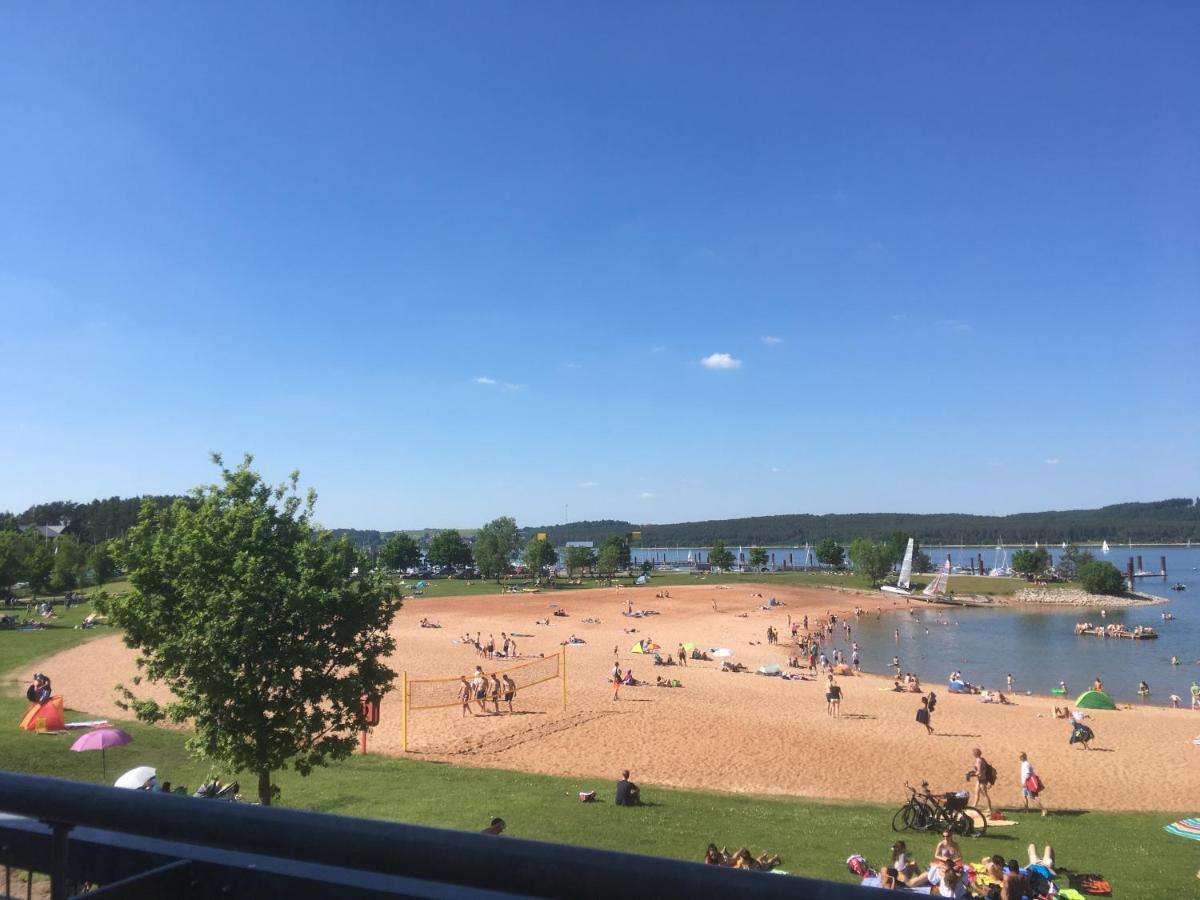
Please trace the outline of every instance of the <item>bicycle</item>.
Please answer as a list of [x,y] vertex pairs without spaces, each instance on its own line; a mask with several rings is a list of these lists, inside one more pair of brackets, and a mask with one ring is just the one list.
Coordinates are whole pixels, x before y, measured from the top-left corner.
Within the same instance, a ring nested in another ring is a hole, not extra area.
[[962,837],[981,836],[986,832],[987,820],[978,809],[968,806],[966,796],[950,792],[939,796],[932,793],[927,782],[922,782],[922,792],[918,791],[906,782],[905,786],[911,797],[894,815],[892,825],[894,831],[911,830],[925,831],[940,830]]

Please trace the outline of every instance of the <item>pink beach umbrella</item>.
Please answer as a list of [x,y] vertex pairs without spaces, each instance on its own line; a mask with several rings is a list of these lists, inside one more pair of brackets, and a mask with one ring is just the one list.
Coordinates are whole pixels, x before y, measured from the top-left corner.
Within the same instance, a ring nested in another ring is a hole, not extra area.
[[86,733],[76,740],[70,748],[71,751],[80,752],[100,749],[102,756],[102,777],[106,777],[106,766],[104,753],[106,748],[118,746],[130,743],[134,739],[127,733],[117,728],[101,728]]

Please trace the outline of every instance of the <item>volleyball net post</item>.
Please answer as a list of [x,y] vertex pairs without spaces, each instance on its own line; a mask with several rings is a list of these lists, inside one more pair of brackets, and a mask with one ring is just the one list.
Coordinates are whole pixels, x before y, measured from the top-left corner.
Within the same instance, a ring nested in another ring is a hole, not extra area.
[[[401,673],[402,725],[402,752],[409,752],[409,723],[413,714],[421,711],[461,706],[462,701],[463,676],[427,679],[410,678],[406,670]],[[524,691],[537,685],[558,680],[560,684],[560,703],[563,710],[567,709],[567,676],[566,647],[562,646],[557,654],[528,660],[506,668],[486,669],[486,675],[508,676],[514,684],[518,703]],[[487,697],[492,698],[492,690],[489,685]],[[547,700],[543,692],[541,703]],[[478,698],[472,697],[471,702],[478,702]],[[472,676],[466,675],[468,683]],[[493,663],[499,660],[488,660]]]

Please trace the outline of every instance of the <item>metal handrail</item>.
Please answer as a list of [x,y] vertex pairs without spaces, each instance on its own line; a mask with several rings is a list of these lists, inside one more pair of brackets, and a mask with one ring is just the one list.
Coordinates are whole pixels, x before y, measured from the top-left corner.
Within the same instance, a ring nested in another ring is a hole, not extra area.
[[154,792],[131,791],[29,775],[0,772],[0,811],[26,816],[50,824],[79,826],[267,857],[535,896],[662,896],[664,890],[693,897],[791,897],[842,900],[871,896],[875,893],[857,886],[792,876],[786,878],[646,856],[280,808],[216,802]]

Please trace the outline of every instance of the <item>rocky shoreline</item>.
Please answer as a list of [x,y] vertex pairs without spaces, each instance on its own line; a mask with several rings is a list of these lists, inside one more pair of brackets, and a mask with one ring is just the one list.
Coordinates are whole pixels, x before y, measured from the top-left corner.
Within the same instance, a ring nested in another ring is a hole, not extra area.
[[[1128,592],[1118,595],[1093,594],[1079,589],[1061,588],[1033,588],[1020,589],[1007,602],[1018,604],[1049,604],[1094,607],[1128,607],[1167,604],[1167,599],[1140,592]],[[1000,603],[1005,602],[1003,598],[996,598]]]

